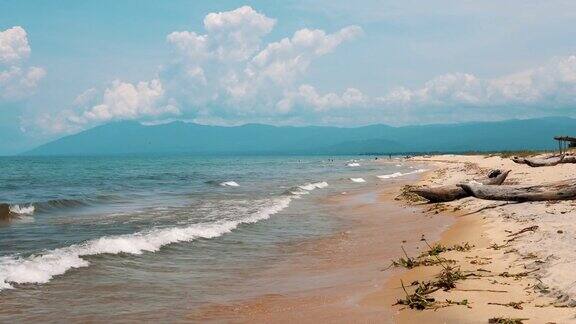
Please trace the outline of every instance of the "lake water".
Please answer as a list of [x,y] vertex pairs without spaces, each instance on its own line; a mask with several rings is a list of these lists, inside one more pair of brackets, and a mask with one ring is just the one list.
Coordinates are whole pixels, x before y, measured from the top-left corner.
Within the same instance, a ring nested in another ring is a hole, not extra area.
[[242,282],[281,257],[279,246],[333,233],[340,225],[318,201],[323,197],[379,184],[397,176],[421,171],[394,161],[384,163],[371,157],[208,157],[186,156],[124,156],[118,157],[0,157],[0,318],[0,322],[23,320],[49,320],[103,321],[129,318],[149,320],[166,319],[166,313],[178,318],[198,305],[209,302],[225,302],[227,298],[242,291]]

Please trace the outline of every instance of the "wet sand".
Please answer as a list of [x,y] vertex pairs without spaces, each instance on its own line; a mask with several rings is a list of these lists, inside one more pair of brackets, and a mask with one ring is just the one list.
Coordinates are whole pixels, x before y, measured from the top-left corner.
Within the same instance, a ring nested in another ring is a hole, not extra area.
[[[495,202],[469,198],[447,203],[429,204],[397,198],[404,185],[434,185],[456,183],[482,178],[489,170],[497,168],[513,170],[504,184],[533,184],[570,178],[573,174],[571,165],[564,165],[553,168],[531,168],[525,165],[516,165],[506,158],[482,156],[455,156],[451,155],[412,159],[416,163],[425,163],[434,170],[419,177],[413,176],[385,182],[375,190],[334,196],[323,202],[334,209],[334,215],[346,222],[344,231],[327,238],[305,242],[287,248],[299,252],[252,281],[253,288],[260,291],[259,297],[223,304],[206,305],[190,313],[187,320],[239,322],[310,323],[324,322],[341,323],[487,323],[494,318],[519,320],[523,323],[566,323],[575,321],[573,282],[573,233],[576,229],[573,220],[576,215],[573,201],[524,203]],[[402,256],[401,245],[412,258],[429,249],[422,237],[431,245],[438,243],[445,246],[470,244],[470,250],[441,252],[440,257],[453,261],[448,265],[472,276],[457,281],[450,291],[439,290],[427,295],[435,300],[430,309],[418,310],[395,304],[397,300],[406,296],[400,282],[406,283],[408,293],[414,291],[411,282],[435,280],[446,265],[422,266],[407,270],[402,268],[387,268],[392,260]]]
[[379,291],[386,290],[390,277],[401,273],[402,269],[387,269],[392,259],[402,256],[401,246],[405,247],[408,253],[418,253],[422,245],[422,234],[433,241],[439,238],[442,231],[449,227],[453,220],[452,216],[436,215],[424,215],[422,207],[414,207],[401,204],[394,199],[402,186],[417,180],[417,175],[383,182],[374,190],[349,193],[345,195],[335,195],[320,202],[333,210],[334,217],[340,217],[344,224],[343,230],[329,237],[303,242],[282,248],[288,250],[290,257],[252,280],[250,287],[259,293],[257,298],[243,299],[225,304],[209,304],[190,313],[186,319],[195,321],[258,322],[302,322],[306,323],[329,322],[393,322],[394,309],[390,307],[391,303],[383,299],[373,300],[372,296]]

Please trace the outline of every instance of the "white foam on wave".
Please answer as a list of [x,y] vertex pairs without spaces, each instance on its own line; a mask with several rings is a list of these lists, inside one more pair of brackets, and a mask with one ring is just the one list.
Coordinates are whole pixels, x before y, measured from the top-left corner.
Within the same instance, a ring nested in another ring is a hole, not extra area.
[[240,186],[239,185],[237,182],[233,181],[228,181],[220,183],[221,186],[236,187]]
[[15,204],[17,205],[10,205],[9,208],[10,213],[12,213],[22,215],[30,215],[34,213],[35,209],[34,205],[22,206]]
[[382,175],[376,176],[381,179],[386,179],[398,177],[404,175],[404,174],[400,172],[396,172],[391,174]]
[[310,183],[303,185],[299,186],[298,188],[308,191],[311,191],[315,189],[319,189],[323,188],[328,187],[328,183],[326,182],[317,182],[315,183]]
[[124,253],[138,255],[144,252],[156,252],[163,246],[174,243],[192,241],[199,238],[215,238],[233,230],[243,223],[254,223],[268,218],[289,206],[291,198],[284,197],[273,200],[271,205],[257,212],[238,220],[196,224],[185,227],[174,227],[154,229],[147,231],[123,235],[107,236],[91,240],[86,242],[52,250],[45,253],[24,258],[9,256],[0,258],[0,290],[13,288],[12,284],[18,284],[45,283],[51,280],[54,276],[61,275],[71,269],[85,267],[91,264],[82,257],[103,254],[117,254]]
[[359,163],[355,162],[350,162],[352,163],[348,163],[347,166],[350,167],[359,167],[360,165]]
[[378,178],[383,179],[387,179],[399,177],[407,175],[419,173],[427,171],[426,169],[418,169],[408,172],[404,173],[400,172],[396,172],[391,174],[381,175],[377,176]]
[[357,183],[362,183],[366,182],[365,179],[361,178],[350,178],[351,181]]

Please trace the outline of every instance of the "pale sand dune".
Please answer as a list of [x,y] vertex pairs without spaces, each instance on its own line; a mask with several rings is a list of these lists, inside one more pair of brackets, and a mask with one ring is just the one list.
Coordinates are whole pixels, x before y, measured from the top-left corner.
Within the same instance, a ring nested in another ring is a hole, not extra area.
[[[576,309],[571,307],[540,306],[552,304],[559,306],[574,306],[576,297],[576,208],[576,201],[512,203],[480,200],[473,197],[438,205],[431,212],[441,211],[452,212],[457,215],[458,222],[445,233],[441,242],[446,245],[469,242],[476,247],[468,252],[445,252],[443,256],[457,261],[463,270],[475,271],[480,268],[487,270],[485,278],[461,281],[456,289],[449,292],[438,291],[432,295],[441,302],[447,299],[457,301],[467,298],[472,308],[458,305],[432,311],[401,310],[396,313],[398,322],[487,323],[490,317],[528,318],[524,323],[570,322],[575,320]],[[504,184],[538,184],[576,177],[576,164],[563,164],[552,167],[532,168],[526,165],[515,164],[511,160],[498,157],[446,155],[411,159],[412,161],[427,162],[436,166],[436,170],[418,184],[433,185],[456,183],[473,179],[493,168],[513,170]],[[394,293],[392,297],[383,291],[370,297],[371,301],[392,302],[403,295],[398,279],[408,282],[430,278],[439,271],[438,267],[420,267],[409,271],[390,281],[389,286]],[[535,231],[529,231],[520,235],[506,246],[496,250],[489,248],[494,243],[501,244],[514,233],[531,226],[539,226]],[[503,272],[514,274],[535,270],[526,277],[518,279],[499,276]],[[488,303],[522,302],[522,310]],[[499,290],[504,292],[490,292],[485,290]],[[462,291],[471,289],[485,291]]]

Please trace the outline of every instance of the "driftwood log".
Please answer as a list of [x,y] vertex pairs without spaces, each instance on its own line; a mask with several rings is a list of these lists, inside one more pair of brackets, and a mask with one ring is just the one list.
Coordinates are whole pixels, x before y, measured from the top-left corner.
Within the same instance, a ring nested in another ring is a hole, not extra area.
[[535,158],[513,157],[512,159],[515,163],[522,164],[526,164],[532,167],[554,166],[558,164],[567,163],[576,163],[576,156],[571,156],[562,155],[558,156],[553,156],[545,158]]
[[[446,186],[416,188],[409,190],[412,192],[426,199],[430,202],[444,202],[456,200],[470,196],[471,195],[458,185],[444,185]],[[503,183],[510,171],[493,170],[489,174],[487,178],[478,182],[485,185],[500,185]]]
[[576,179],[572,179],[563,181],[541,185],[527,186],[508,185],[498,186],[487,186],[479,184],[469,183],[458,185],[470,195],[477,198],[489,200],[512,201],[522,202],[525,201],[541,201],[564,200],[569,200],[576,199]]

